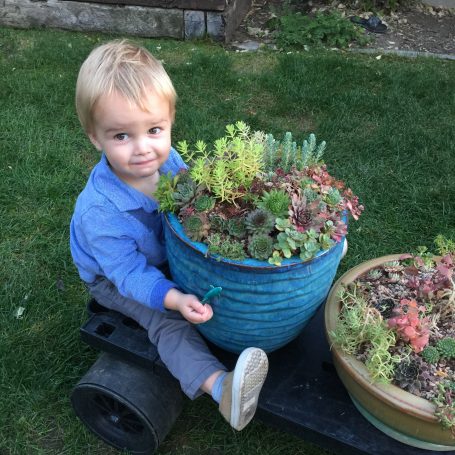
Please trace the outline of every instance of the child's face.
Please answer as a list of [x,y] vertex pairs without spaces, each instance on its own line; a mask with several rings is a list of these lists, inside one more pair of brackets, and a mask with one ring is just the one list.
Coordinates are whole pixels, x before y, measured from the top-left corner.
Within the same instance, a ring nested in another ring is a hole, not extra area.
[[146,105],[150,106],[150,111],[143,111],[140,107],[131,105],[127,99],[117,93],[101,97],[94,106],[93,119],[93,130],[89,134],[90,139],[97,149],[104,152],[114,173],[125,182],[138,189],[143,188],[148,178],[154,176],[156,180],[158,170],[167,159],[170,153],[172,120],[169,102],[151,91]]

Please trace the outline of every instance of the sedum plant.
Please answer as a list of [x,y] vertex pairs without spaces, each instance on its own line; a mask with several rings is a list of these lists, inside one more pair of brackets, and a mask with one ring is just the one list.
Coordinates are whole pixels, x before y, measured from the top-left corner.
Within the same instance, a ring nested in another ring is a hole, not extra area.
[[379,311],[369,305],[365,299],[357,294],[355,286],[353,289],[344,289],[339,297],[343,305],[335,331],[330,333],[333,343],[339,346],[345,353],[357,356],[361,354],[373,380],[384,383],[390,383],[394,377],[396,365],[404,359],[398,355],[392,355],[390,348],[396,344],[396,337],[393,331],[389,329]]
[[183,158],[190,167],[190,176],[196,183],[204,185],[209,191],[213,192],[214,196],[222,202],[233,202],[244,195],[245,190],[250,187],[256,175],[260,170],[260,165],[263,152],[263,134],[258,132],[251,132],[249,126],[240,121],[233,125],[227,125],[225,136],[215,141],[213,149],[209,150],[205,141],[198,141],[192,151],[186,141],[179,142],[177,148]]
[[273,135],[251,130],[243,121],[226,127],[226,134],[211,145],[201,140],[190,147],[186,141],[179,142],[177,148],[188,166],[174,177],[162,175],[155,195],[161,210],[176,214],[191,240],[206,243],[209,247],[207,253],[235,260],[250,258],[265,261],[277,266],[287,259],[306,261],[310,260],[321,251],[329,249],[342,240],[347,233],[347,218],[348,212],[357,220],[363,210],[356,196],[343,183],[330,175],[322,158],[327,144],[323,141],[318,143],[314,134],[297,144],[290,132],[286,133],[282,140],[275,139]]

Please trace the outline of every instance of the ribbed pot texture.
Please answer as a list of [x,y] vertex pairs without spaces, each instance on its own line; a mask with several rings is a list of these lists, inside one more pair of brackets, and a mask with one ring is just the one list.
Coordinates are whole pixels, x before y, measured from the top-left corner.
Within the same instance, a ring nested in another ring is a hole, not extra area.
[[173,279],[185,292],[194,294],[201,298],[209,290],[211,285],[223,288],[221,295],[210,301],[214,311],[214,316],[209,322],[197,325],[201,333],[214,344],[228,351],[238,353],[249,346],[259,347],[268,352],[278,349],[297,337],[325,299],[335,276],[342,252],[343,242],[338,243],[330,249],[319,253],[317,257],[303,264],[298,258],[285,260],[281,266],[272,265],[265,261],[247,259],[243,261],[219,260],[206,256],[207,246],[201,243],[193,242],[185,235],[183,228],[174,215],[167,213],[165,225],[166,248],[171,272]]

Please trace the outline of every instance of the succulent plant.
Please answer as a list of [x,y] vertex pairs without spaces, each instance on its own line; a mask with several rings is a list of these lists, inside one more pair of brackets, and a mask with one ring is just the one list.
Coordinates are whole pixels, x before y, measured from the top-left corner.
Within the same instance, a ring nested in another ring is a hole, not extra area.
[[[337,220],[335,223],[331,220],[327,220],[324,224],[321,232],[327,234],[328,238],[337,241],[335,242],[340,242],[347,233],[347,226],[342,220]],[[333,246],[333,240],[332,242],[328,247]],[[323,249],[327,249],[325,246]]]
[[312,228],[319,229],[324,225],[324,221],[320,215],[319,201],[314,201],[308,204],[303,194],[293,194],[291,201],[291,206],[289,213],[291,222],[299,232],[304,232]]
[[442,358],[452,359],[455,358],[455,339],[450,337],[447,337],[442,339],[437,342],[436,346]]
[[209,219],[211,227],[215,232],[222,232],[226,229],[227,220],[220,215],[215,213],[213,213],[209,215]]
[[253,258],[260,260],[266,260],[272,255],[274,242],[272,238],[268,235],[264,234],[258,234],[251,237],[248,244],[248,251]]
[[418,380],[419,373],[420,371],[418,363],[414,360],[410,359],[412,360],[402,362],[397,365],[395,369],[394,375],[394,379],[397,384],[403,389],[408,389],[411,387],[415,387]]
[[382,273],[381,270],[377,269],[373,269],[369,271],[367,275],[368,279],[373,280],[375,280],[374,281],[379,279],[382,277]]
[[193,200],[196,195],[196,185],[193,183],[186,182],[188,183],[182,183],[177,184],[176,190],[173,194],[176,207],[183,207],[189,204]]
[[426,347],[425,347],[421,354],[423,359],[427,362],[431,364],[437,364],[440,359],[440,354],[437,348],[433,346],[428,346]]
[[389,276],[389,281],[395,283],[399,282],[401,280],[402,276],[401,274],[397,273],[390,273]]
[[183,225],[186,233],[191,240],[196,241],[202,241],[208,234],[210,227],[207,217],[203,214],[196,214],[190,216],[184,220]]
[[322,157],[326,147],[326,142],[322,141],[316,148],[316,137],[313,133],[309,135],[308,140],[304,140],[301,151],[301,162],[299,163],[301,167],[308,166],[316,164],[320,164],[322,161]]
[[393,310],[395,306],[395,303],[393,299],[389,298],[384,298],[375,303],[374,306],[381,314],[384,319],[389,319],[393,314]]
[[248,232],[253,235],[258,234],[268,234],[274,229],[275,223],[275,217],[269,212],[265,210],[261,209],[256,209],[251,212],[246,216],[245,220],[245,224]]
[[[291,132],[286,133],[282,141],[275,140],[272,135],[253,130],[242,121],[226,126],[226,134],[211,145],[201,140],[190,146],[186,141],[179,142],[177,148],[189,169],[179,171],[177,175],[161,175],[155,197],[159,204],[159,210],[175,213],[192,240],[205,241],[208,235],[217,233],[229,243],[240,240],[241,245],[234,244],[233,250],[242,246],[246,256],[250,255],[248,245],[255,235],[270,235],[274,242],[272,254],[268,258],[270,263],[278,265],[290,255],[298,257],[303,261],[311,260],[321,249],[326,250],[342,240],[347,232],[346,211],[357,220],[363,209],[356,196],[343,183],[330,175],[322,159],[325,143],[316,144],[316,138],[313,133],[300,146],[293,140]],[[221,250],[225,247],[221,245],[211,247]],[[199,214],[205,214],[206,218],[194,217]],[[244,218],[245,227],[239,218]]]
[[204,212],[210,210],[214,207],[215,203],[215,199],[213,197],[206,195],[202,195],[195,199],[194,204],[195,209],[199,212]]
[[235,218],[227,220],[225,224],[227,230],[229,234],[230,235],[236,238],[241,239],[245,238],[247,233],[246,224],[245,225],[245,220],[242,216],[241,218]]
[[264,192],[262,197],[256,206],[271,213],[276,217],[286,217],[288,214],[289,206],[291,202],[289,195],[283,190],[277,189],[279,190],[273,189],[269,192]]
[[342,200],[342,196],[337,188],[329,188],[328,192],[327,193],[324,198],[324,200],[327,204],[331,206],[335,206],[339,204]]
[[455,255],[455,240],[454,240],[447,238],[441,234],[440,234],[436,237],[434,242],[437,248],[438,253],[442,256],[446,255],[451,253],[451,254]]
[[401,261],[394,260],[396,261],[390,261],[383,264],[384,270],[390,273],[400,271],[404,268],[403,267],[400,262]]
[[311,188],[307,188],[309,187],[303,189],[303,194],[305,198],[307,203],[310,203],[316,200],[320,200],[320,196],[319,193],[318,193]]
[[206,241],[207,241],[209,253],[212,254],[219,255],[220,256],[219,260],[222,257],[233,260],[241,260],[245,259],[246,255],[244,250],[244,246],[242,242],[234,240],[231,238],[227,238],[218,233],[213,233],[208,236]]
[[180,177],[179,175],[173,177],[170,171],[166,174],[161,174],[158,183],[157,188],[154,194],[154,198],[160,202],[160,211],[167,211],[174,212],[177,206],[176,207],[175,199],[174,195],[178,181]]
[[239,121],[226,127],[226,133],[224,137],[218,139],[214,142],[212,151],[204,141],[197,141],[193,148],[188,145],[186,141],[179,142],[177,148],[182,156],[190,166],[189,174],[193,180],[199,184],[206,186],[219,201],[233,203],[244,195],[251,185],[255,177],[261,170],[265,137],[262,132],[252,132],[244,122]]

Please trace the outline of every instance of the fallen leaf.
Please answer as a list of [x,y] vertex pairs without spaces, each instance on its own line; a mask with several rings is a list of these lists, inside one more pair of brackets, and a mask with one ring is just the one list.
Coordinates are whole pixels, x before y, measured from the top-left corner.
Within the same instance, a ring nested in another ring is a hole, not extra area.
[[17,319],[22,319],[24,311],[25,311],[25,307],[20,306],[20,307],[17,308],[14,313],[14,317]]

